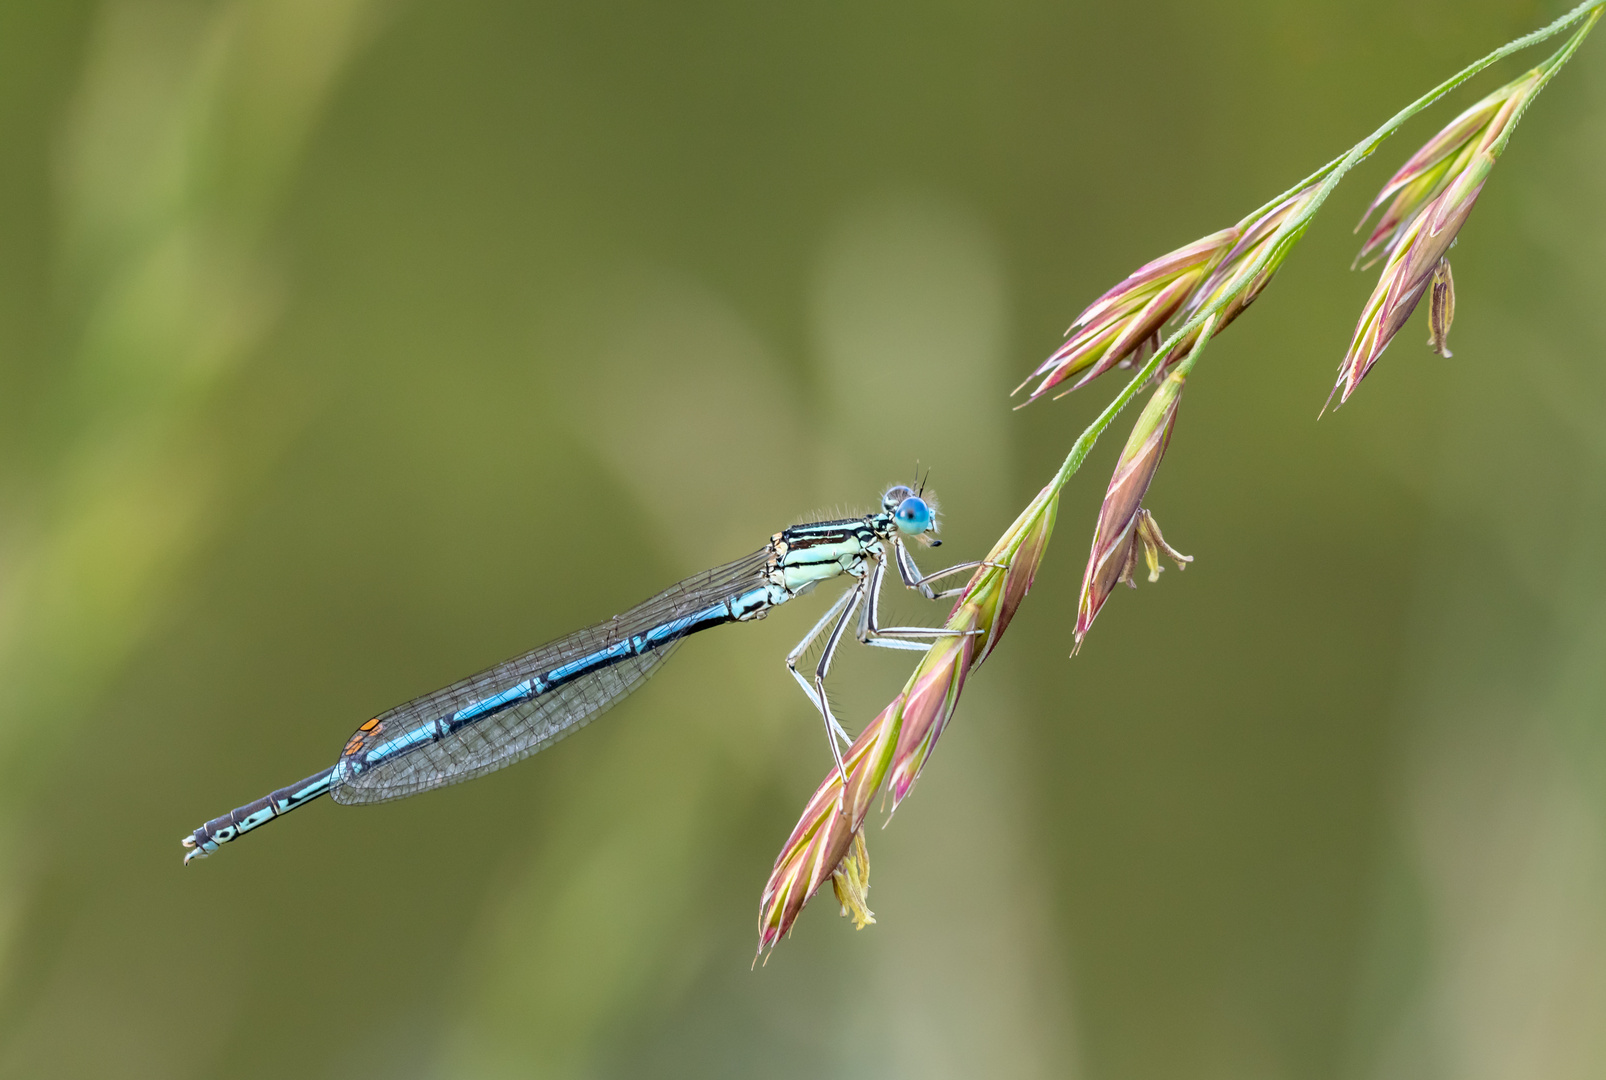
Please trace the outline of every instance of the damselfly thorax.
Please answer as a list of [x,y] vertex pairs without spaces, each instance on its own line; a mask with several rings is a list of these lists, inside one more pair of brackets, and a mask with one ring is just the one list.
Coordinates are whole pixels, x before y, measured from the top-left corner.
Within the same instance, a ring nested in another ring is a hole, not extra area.
[[[912,541],[938,547],[935,507],[920,491],[900,485],[886,491],[879,511],[857,518],[797,525],[781,531],[753,555],[689,578],[626,612],[376,716],[358,727],[332,767],[212,820],[183,839],[187,861],[327,793],[338,803],[382,802],[483,775],[544,749],[594,718],[643,683],[686,636],[726,623],[752,621],[825,581],[845,576],[853,581],[785,660],[788,668],[824,721],[833,759],[842,772],[841,747],[852,741],[831,711],[824,683],[841,640],[857,618],[856,638],[867,645],[924,651],[936,639],[956,632],[940,628],[880,625],[879,600],[889,562],[904,585],[933,600],[962,591],[936,592],[930,583],[980,566],[972,561],[923,576],[908,549]],[[798,661],[824,635],[813,673],[799,672]]]

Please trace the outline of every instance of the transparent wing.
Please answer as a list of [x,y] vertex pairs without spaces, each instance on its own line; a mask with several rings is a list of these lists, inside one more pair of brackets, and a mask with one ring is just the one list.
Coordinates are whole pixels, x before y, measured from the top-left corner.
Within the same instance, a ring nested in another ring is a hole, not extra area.
[[[358,730],[344,749],[330,791],[340,804],[369,803],[399,798],[494,771],[546,748],[602,713],[639,686],[656,670],[685,635],[715,624],[710,620],[679,627],[680,621],[762,585],[767,548],[745,558],[689,578],[620,615],[577,632],[382,714]],[[660,640],[646,651],[613,659],[541,693],[526,689],[574,664],[583,665],[615,648],[623,649],[656,630]],[[382,757],[376,764],[366,763],[374,755]],[[466,721],[455,719],[479,712]]]

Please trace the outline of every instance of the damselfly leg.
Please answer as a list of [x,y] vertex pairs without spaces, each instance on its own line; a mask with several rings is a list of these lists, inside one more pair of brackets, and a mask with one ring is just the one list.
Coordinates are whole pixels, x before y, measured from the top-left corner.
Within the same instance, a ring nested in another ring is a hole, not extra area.
[[923,575],[901,538],[895,538],[893,545],[900,578],[905,586],[921,593],[926,599],[933,600],[943,599],[960,594],[966,586],[962,585],[939,593],[932,589],[930,583],[953,575],[985,566],[1002,569],[1004,565],[980,560],[958,564],[928,575]]
[[856,597],[859,589],[856,585],[842,593],[810,631],[786,657],[786,666],[811,702],[820,710],[828,725],[828,734],[835,746],[835,739],[840,738],[844,745],[851,744],[851,739],[822,703],[814,686],[797,668],[797,663],[820,636],[839,619],[843,611]]
[[941,627],[882,627],[879,623],[879,603],[886,567],[884,561],[876,560],[867,585],[868,597],[860,622],[858,637],[864,644],[888,648],[926,651],[937,638],[974,634],[980,631],[956,631]]
[[[846,772],[837,739],[841,740],[842,746],[850,746],[852,740],[831,712],[824,685],[824,681],[844,632],[864,595],[865,584],[862,580],[857,582],[832,604],[823,617],[786,658],[787,667],[821,715],[825,723],[828,741],[844,790],[847,784]],[[816,667],[812,685],[797,669],[797,663],[828,625],[832,625]]]

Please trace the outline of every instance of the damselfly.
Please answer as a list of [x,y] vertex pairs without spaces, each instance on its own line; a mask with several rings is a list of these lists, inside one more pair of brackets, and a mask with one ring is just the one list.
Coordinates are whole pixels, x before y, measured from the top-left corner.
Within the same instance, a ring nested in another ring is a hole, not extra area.
[[[852,741],[833,715],[824,687],[836,650],[857,614],[857,638],[868,645],[925,651],[934,639],[956,632],[940,628],[879,625],[879,600],[889,561],[905,585],[931,600],[953,595],[963,590],[935,591],[932,583],[982,565],[972,561],[924,576],[908,551],[910,541],[938,547],[936,509],[921,491],[899,484],[884,494],[880,511],[863,517],[799,525],[781,531],[753,555],[689,578],[628,611],[377,716],[358,727],[333,766],[206,823],[184,839],[185,863],[327,793],[343,805],[399,798],[489,773],[548,747],[591,720],[642,684],[686,636],[726,623],[752,621],[825,581],[845,574],[855,580],[787,657],[786,664],[822,717],[838,772],[844,772],[840,747]],[[825,642],[811,676],[798,669],[799,660],[823,634]]]

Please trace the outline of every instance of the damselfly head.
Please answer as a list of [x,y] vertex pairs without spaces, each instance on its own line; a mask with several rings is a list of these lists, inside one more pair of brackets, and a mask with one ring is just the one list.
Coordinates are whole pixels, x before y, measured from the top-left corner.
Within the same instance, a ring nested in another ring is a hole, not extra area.
[[898,485],[889,489],[883,496],[883,509],[891,516],[897,531],[907,538],[917,540],[928,546],[939,546],[941,542],[934,537],[938,527],[935,500],[925,498],[910,487]]

